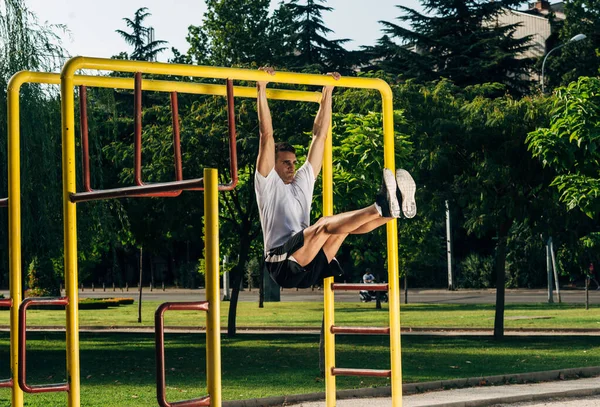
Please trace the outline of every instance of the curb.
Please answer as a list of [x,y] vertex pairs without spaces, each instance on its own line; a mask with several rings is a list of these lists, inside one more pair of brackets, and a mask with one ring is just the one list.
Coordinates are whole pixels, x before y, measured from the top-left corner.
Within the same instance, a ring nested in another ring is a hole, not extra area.
[[[440,391],[460,388],[515,384],[520,384],[591,377],[600,375],[600,366],[594,367],[576,368],[509,375],[502,375],[417,383],[403,384],[403,395],[407,395],[435,391]],[[566,397],[589,396],[600,394],[600,388],[594,389],[582,389],[526,395],[521,395],[498,398],[433,404],[429,407],[482,407],[502,403],[510,403],[540,400],[555,397]],[[273,407],[306,402],[325,401],[325,392],[314,393],[230,401],[223,401],[223,407]],[[337,391],[337,399],[355,399],[381,397],[391,397],[391,387],[372,388],[341,390]]]

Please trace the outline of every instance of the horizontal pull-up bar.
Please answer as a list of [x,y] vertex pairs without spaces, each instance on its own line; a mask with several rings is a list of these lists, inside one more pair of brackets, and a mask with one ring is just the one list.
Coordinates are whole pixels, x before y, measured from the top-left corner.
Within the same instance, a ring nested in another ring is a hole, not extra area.
[[73,78],[77,70],[86,69],[127,72],[139,72],[153,74],[199,77],[219,79],[226,79],[254,81],[266,81],[274,83],[284,83],[289,84],[344,87],[370,89],[375,89],[380,91],[384,97],[392,97],[391,88],[384,80],[376,78],[354,77],[342,77],[337,80],[328,75],[298,73],[279,71],[273,76],[263,71],[235,68],[203,66],[180,64],[173,64],[139,61],[122,60],[77,56],[66,62],[61,72],[61,78]]
[[[226,85],[200,83],[142,79],[143,90],[161,92],[173,92],[219,96],[226,96]],[[134,90],[134,78],[81,75],[75,75],[73,79],[74,86],[80,86]],[[21,71],[11,77],[8,87],[9,90],[19,87],[24,83],[36,83],[60,85],[60,75],[56,73],[48,73]],[[267,98],[274,100],[281,100],[318,103],[321,99],[321,92],[315,92],[278,89],[267,88]],[[234,86],[234,97],[257,98],[257,92],[254,86],[248,87]]]
[[0,199],[0,207],[8,207],[8,198],[2,198],[4,199]]

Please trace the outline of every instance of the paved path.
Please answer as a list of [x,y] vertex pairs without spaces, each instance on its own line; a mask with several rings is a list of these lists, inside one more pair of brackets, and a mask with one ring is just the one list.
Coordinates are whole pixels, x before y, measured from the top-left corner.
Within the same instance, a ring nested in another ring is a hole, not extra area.
[[[404,395],[402,405],[404,407],[461,407],[492,406],[496,407],[505,406],[518,406],[539,407],[543,406],[562,407],[595,407],[600,406],[600,377],[583,379],[556,381],[533,384],[526,384],[499,386],[476,387],[443,391],[434,391],[420,394]],[[387,397],[378,398],[344,399],[337,401],[337,407],[391,407],[391,398]],[[325,407],[325,401],[317,402],[304,402],[296,404],[286,404],[287,406],[306,407]]]
[[[451,291],[440,289],[409,289],[408,294],[408,303],[436,303],[443,304],[448,303],[471,304],[495,304],[496,289],[482,290],[461,290]],[[148,287],[144,287],[142,299],[152,301],[191,301],[205,298],[205,289],[176,289],[170,288],[165,291],[157,290],[150,291]],[[548,290],[508,289],[505,296],[506,303],[543,303],[548,302]],[[286,289],[281,292],[281,300],[287,302],[306,302],[323,300],[323,292],[319,290],[304,289],[300,290]],[[113,292],[112,287],[103,292],[102,288],[96,288],[94,292],[89,288],[79,292],[80,297],[131,297],[137,299],[139,294],[138,289],[131,288],[127,291],[118,289]],[[562,302],[569,303],[585,303],[585,291],[580,289],[573,289],[569,290],[563,289],[561,293]],[[340,302],[359,302],[358,292],[336,292],[335,299]],[[240,301],[249,302],[258,302],[258,290],[254,289],[250,291],[246,290],[240,292]],[[600,304],[600,291],[592,290],[588,292],[590,304]],[[401,302],[405,304],[405,292],[401,291]],[[8,298],[8,291],[0,289],[0,293]],[[554,302],[559,302],[555,291],[553,295]]]

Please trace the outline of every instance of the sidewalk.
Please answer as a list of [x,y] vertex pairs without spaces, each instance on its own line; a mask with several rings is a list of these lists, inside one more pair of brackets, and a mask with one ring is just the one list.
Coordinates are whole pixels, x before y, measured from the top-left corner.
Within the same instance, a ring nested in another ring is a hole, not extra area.
[[[574,407],[590,407],[600,405],[600,377],[572,380],[557,380],[528,384],[496,385],[477,386],[448,390],[429,391],[422,393],[411,393],[416,390],[418,386],[412,385],[404,385],[402,407],[456,407],[511,406],[522,405],[533,406],[528,402],[541,401],[545,402],[535,405],[565,407],[566,400],[551,400],[566,398],[579,398],[572,401]],[[346,390],[338,392],[336,407],[392,407],[389,389],[374,389]],[[325,407],[324,394],[320,393],[277,398],[244,400],[223,403],[224,407],[294,406],[299,407]],[[563,372],[539,372],[540,377],[554,375],[557,379]],[[588,371],[600,374],[600,368],[592,368]],[[380,397],[384,391],[388,391],[388,396]],[[436,385],[434,382],[425,385]]]

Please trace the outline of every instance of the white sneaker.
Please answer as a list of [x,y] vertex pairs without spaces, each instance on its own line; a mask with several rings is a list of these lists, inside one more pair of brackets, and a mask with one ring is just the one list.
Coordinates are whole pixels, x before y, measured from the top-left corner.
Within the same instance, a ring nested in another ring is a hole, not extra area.
[[396,169],[396,181],[399,195],[398,200],[401,202],[402,212],[405,218],[412,218],[417,215],[417,210],[415,198],[416,186],[415,182],[409,172],[403,169]]

